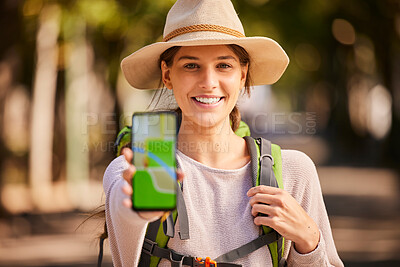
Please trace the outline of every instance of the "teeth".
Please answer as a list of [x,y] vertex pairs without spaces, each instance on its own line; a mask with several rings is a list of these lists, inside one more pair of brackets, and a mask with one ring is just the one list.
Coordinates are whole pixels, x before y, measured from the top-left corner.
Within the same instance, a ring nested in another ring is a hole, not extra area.
[[219,102],[221,98],[209,98],[199,97],[195,97],[195,99],[199,102],[206,104],[213,104]]

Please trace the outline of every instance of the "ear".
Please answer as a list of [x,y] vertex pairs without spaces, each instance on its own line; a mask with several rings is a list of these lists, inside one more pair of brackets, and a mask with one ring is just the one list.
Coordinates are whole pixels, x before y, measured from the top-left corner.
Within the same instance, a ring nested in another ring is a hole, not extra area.
[[246,82],[248,71],[248,64],[245,64],[247,65],[241,67],[241,74],[240,87],[241,89],[244,88]]
[[164,84],[168,89],[172,89],[172,85],[170,77],[170,70],[165,61],[163,61],[161,62],[162,80]]

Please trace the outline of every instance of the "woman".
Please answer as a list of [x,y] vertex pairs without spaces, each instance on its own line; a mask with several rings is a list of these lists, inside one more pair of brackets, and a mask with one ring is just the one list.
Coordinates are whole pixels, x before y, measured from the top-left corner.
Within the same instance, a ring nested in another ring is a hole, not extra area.
[[[142,89],[158,88],[160,77],[165,87],[172,90],[182,114],[182,121],[178,136],[177,158],[181,171],[178,176],[183,181],[183,195],[188,214],[190,229],[190,240],[181,240],[177,235],[169,240],[168,247],[182,254],[196,256],[207,256],[213,259],[258,237],[261,224],[273,228],[285,238],[284,256],[289,266],[342,266],[335,247],[314,164],[306,155],[298,151],[282,150],[283,181],[285,190],[266,186],[252,187],[250,157],[245,140],[234,133],[240,120],[240,116],[235,106],[242,89],[248,92],[251,84],[271,84],[278,80],[286,68],[289,60],[282,48],[273,40],[263,37],[245,37],[241,23],[229,0],[178,0],[168,14],[164,32],[164,41],[145,47],[124,59],[121,64],[125,77],[132,86]],[[132,150],[123,149],[124,157],[119,157],[110,164],[104,175],[104,189],[106,193],[106,220],[114,266],[136,266],[139,260],[147,224],[163,216],[163,212],[133,212],[131,200],[132,191],[130,183],[136,169],[132,164]],[[268,249],[259,249],[233,262],[245,266],[273,266]],[[170,266],[170,262],[163,258],[158,266]],[[224,147],[217,151],[209,147]],[[260,212],[269,216],[259,216]]]

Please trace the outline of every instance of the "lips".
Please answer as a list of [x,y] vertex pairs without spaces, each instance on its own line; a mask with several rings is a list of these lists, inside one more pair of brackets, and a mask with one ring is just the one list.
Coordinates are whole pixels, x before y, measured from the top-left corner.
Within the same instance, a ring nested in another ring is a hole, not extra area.
[[200,103],[205,104],[206,104],[210,105],[215,104],[221,101],[224,97],[216,97],[214,96],[210,97],[198,96],[196,97],[191,97],[196,101]]

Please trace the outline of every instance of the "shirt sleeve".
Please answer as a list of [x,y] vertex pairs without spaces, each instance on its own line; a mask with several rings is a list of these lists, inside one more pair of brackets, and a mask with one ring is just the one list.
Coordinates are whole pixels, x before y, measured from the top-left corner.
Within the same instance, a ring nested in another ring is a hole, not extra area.
[[285,241],[285,255],[287,258],[288,266],[344,266],[338,255],[334,242],[328,216],[323,199],[322,193],[316,167],[310,158],[305,154],[301,152],[293,150],[282,150],[283,177],[284,189],[294,197],[307,213],[318,225],[320,232],[320,240],[316,248],[312,252],[305,254],[301,254],[296,251],[293,244],[289,241]]
[[123,156],[120,156],[112,161],[106,169],[103,179],[103,186],[106,197],[105,208],[107,229],[111,252],[114,267],[127,266],[137,266],[140,257],[142,245],[144,238],[148,222],[140,217],[136,212],[122,205],[123,199],[127,197],[122,191],[122,186],[127,183],[122,176],[123,171],[128,168],[128,164]]

